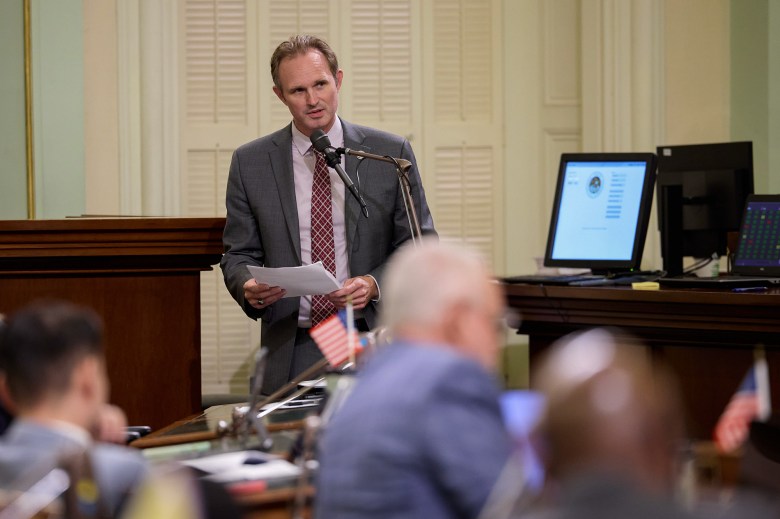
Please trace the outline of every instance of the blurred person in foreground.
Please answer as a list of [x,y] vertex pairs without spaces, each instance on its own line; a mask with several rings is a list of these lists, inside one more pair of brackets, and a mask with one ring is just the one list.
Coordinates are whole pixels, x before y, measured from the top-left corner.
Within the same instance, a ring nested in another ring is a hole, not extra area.
[[546,471],[546,484],[541,501],[529,510],[520,511],[515,517],[552,518],[676,518],[691,517],[673,501],[683,429],[682,412],[674,381],[660,366],[652,366],[650,357],[638,343],[614,330],[595,329],[566,337],[552,346],[534,374],[533,380],[546,399],[546,410],[537,430],[539,444]]
[[381,320],[393,338],[391,344],[377,351],[360,372],[354,389],[324,429],[319,452],[320,464],[316,502],[317,518],[422,518],[477,517],[510,456],[510,441],[501,417],[495,373],[504,309],[500,287],[492,281],[482,259],[463,249],[424,241],[420,247],[403,249],[389,263],[383,288],[384,305]]
[[70,490],[77,498],[68,504],[93,515],[116,516],[129,495],[147,474],[146,464],[138,451],[121,446],[95,441],[100,437],[123,436],[117,432],[124,429],[124,413],[107,404],[109,388],[103,349],[102,323],[96,314],[90,310],[67,303],[50,301],[36,303],[20,310],[10,316],[0,337],[0,395],[16,417],[0,440],[0,488],[25,490],[56,468],[65,469],[70,477]]
[[[121,444],[125,444],[127,440],[127,419],[123,410],[115,405],[105,403],[101,408],[97,422],[92,432],[94,437],[99,441]],[[13,404],[7,397],[3,398],[2,392],[0,392],[0,436],[10,427],[13,420],[13,415],[11,411]],[[6,327],[4,314],[0,314],[0,337],[2,337],[3,331]],[[4,377],[0,369],[0,380]]]
[[[9,427],[13,417],[9,410],[8,410],[5,402],[0,399],[0,435],[2,435],[5,431]],[[1,338],[6,325],[5,324],[5,316],[2,314],[0,314],[0,338]]]

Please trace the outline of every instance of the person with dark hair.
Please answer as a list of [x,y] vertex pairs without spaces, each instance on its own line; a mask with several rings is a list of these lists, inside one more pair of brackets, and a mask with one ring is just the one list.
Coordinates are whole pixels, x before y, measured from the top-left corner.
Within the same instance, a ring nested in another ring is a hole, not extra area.
[[[226,192],[227,218],[223,236],[225,254],[220,264],[228,290],[249,317],[262,320],[262,343],[270,349],[262,392],[271,393],[323,357],[309,336],[308,329],[352,301],[360,327],[374,328],[385,264],[389,257],[412,236],[399,180],[393,164],[349,156],[340,158],[343,168],[365,200],[369,217],[362,216],[359,202],[345,191],[345,184],[312,145],[311,136],[317,130],[324,131],[332,146],[410,161],[409,179],[415,208],[423,234],[435,233],[411,144],[404,137],[347,122],[336,115],[344,74],[330,45],[316,36],[297,35],[278,45],[270,61],[274,92],[292,114],[292,123],[280,130],[239,147],[233,154]],[[287,297],[283,287],[255,283],[246,266],[285,267],[308,265],[320,261],[335,277],[342,287],[324,296]]]
[[93,311],[64,302],[49,301],[36,303],[18,311],[9,318],[6,328],[0,336],[0,393],[15,415],[13,423],[0,439],[0,488],[24,491],[57,469],[63,469],[70,477],[66,501],[69,512],[83,510],[116,516],[126,499],[147,474],[146,463],[139,452],[122,446],[98,442],[93,439],[99,432],[107,404],[109,387],[102,344],[103,336],[101,320]]

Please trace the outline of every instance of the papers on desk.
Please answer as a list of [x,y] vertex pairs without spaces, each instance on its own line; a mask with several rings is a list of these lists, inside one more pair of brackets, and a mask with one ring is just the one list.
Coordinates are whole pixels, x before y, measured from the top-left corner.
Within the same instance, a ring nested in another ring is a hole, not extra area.
[[332,274],[324,268],[320,261],[310,265],[295,267],[286,267],[274,268],[251,266],[246,266],[256,282],[284,288],[287,292],[285,297],[293,297],[309,295],[318,295],[327,294],[342,287]]
[[222,453],[184,461],[182,463],[204,473],[210,474],[205,478],[222,483],[232,483],[244,481],[264,480],[269,481],[294,479],[300,475],[300,468],[286,460],[270,454],[254,450],[234,452]]

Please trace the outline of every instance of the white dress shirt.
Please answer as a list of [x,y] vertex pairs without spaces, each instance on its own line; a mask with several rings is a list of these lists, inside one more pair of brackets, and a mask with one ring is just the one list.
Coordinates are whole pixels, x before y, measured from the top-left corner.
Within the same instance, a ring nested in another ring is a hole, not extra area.
[[[292,124],[292,155],[296,200],[298,215],[302,265],[311,265],[311,206],[313,177],[316,158],[309,138],[302,133]],[[345,224],[345,185],[335,170],[329,167],[331,186],[336,272],[336,278],[341,285],[350,277],[349,270]],[[311,296],[305,296],[300,299],[298,323],[299,327],[311,327]],[[333,147],[344,147],[343,129],[339,118],[336,117],[333,126],[327,134]]]

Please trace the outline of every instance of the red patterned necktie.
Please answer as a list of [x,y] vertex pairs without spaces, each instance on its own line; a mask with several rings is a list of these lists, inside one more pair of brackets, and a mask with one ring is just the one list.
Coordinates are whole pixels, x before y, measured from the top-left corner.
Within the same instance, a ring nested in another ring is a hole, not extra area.
[[[314,151],[316,159],[312,189],[311,216],[311,247],[312,263],[322,261],[324,267],[335,276],[336,272],[335,259],[335,250],[333,232],[331,186],[329,172],[324,158],[321,153]],[[315,295],[312,299],[311,315],[312,325],[315,325],[328,317],[335,312],[335,307],[325,296]]]

